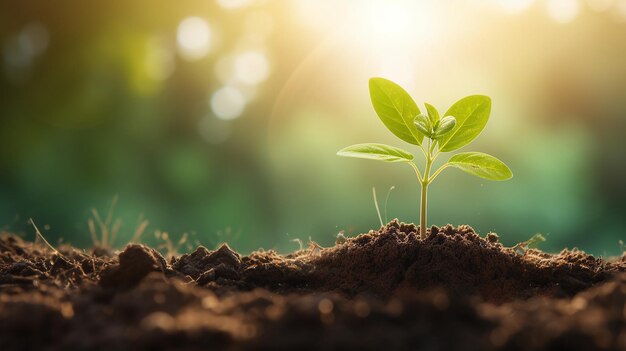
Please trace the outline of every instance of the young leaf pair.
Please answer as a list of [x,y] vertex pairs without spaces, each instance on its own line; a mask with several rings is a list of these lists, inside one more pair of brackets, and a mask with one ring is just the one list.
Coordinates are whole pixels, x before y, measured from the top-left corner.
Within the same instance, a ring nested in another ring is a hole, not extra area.
[[356,144],[340,150],[337,154],[341,156],[370,159],[388,162],[406,162],[414,169],[421,186],[420,236],[423,240],[426,236],[427,187],[446,167],[454,167],[476,176],[491,180],[506,180],[512,178],[512,172],[503,162],[488,154],[477,152],[465,152],[454,155],[444,164],[432,173],[431,170],[433,163],[441,153],[454,151],[468,144],[480,134],[488,121],[491,109],[491,98],[481,95],[474,95],[463,98],[452,105],[441,117],[436,108],[426,102],[426,113],[421,113],[416,103],[404,89],[392,81],[382,78],[372,78],[369,82],[370,95],[374,109],[385,126],[396,136],[406,142],[418,146],[424,154],[426,162],[422,172],[414,162],[414,156],[409,152],[399,148],[383,144],[375,143]]

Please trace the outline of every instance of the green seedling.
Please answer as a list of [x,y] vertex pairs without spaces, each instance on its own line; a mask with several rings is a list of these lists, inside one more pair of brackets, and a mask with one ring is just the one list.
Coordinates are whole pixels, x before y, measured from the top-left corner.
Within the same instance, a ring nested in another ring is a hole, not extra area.
[[404,89],[395,83],[383,78],[372,78],[369,82],[370,95],[374,109],[385,126],[397,137],[420,148],[425,158],[425,165],[422,173],[414,161],[414,155],[400,148],[378,143],[368,143],[352,145],[341,150],[336,154],[340,156],[370,159],[388,162],[399,162],[408,164],[414,169],[421,187],[420,234],[421,239],[426,239],[427,188],[443,170],[449,167],[454,167],[473,175],[490,180],[507,180],[513,176],[511,171],[503,162],[488,154],[477,152],[465,152],[454,155],[445,163],[435,171],[431,172],[433,164],[440,154],[454,151],[468,144],[482,132],[488,120],[491,109],[491,98],[481,95],[474,95],[463,98],[452,105],[441,117],[436,108],[426,102],[426,113],[421,113],[416,103]]

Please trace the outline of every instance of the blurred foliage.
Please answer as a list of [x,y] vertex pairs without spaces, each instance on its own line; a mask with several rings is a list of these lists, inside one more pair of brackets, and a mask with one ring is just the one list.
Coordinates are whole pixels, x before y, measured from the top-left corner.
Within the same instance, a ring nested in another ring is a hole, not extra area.
[[403,1],[290,1],[222,0],[156,3],[145,1],[55,2],[17,1],[0,3],[0,221],[5,229],[35,236],[27,221],[31,216],[53,244],[61,239],[84,247],[91,243],[87,222],[93,207],[105,214],[114,195],[120,195],[114,214],[123,223],[116,244],[121,245],[131,238],[141,215],[150,222],[143,239],[155,244],[154,231],[165,231],[175,241],[187,232],[192,242],[212,246],[224,240],[243,252],[258,248],[297,249],[291,238],[311,239],[330,246],[341,229],[351,236],[379,226],[370,190],[375,186],[381,199],[392,185],[387,214],[408,222],[418,221],[418,188],[409,169],[341,159],[334,155],[340,147],[367,139],[399,146],[390,132],[382,136],[367,93],[367,78],[381,75],[404,85],[420,105],[426,101],[444,109],[462,96],[478,93],[493,97],[491,122],[472,147],[493,154],[511,166],[516,178],[506,183],[487,183],[450,170],[431,188],[430,223],[470,224],[481,233],[496,231],[510,245],[542,232],[548,239],[541,247],[550,251],[575,246],[600,255],[618,254],[618,240],[624,238],[626,119],[626,0],[605,0]]

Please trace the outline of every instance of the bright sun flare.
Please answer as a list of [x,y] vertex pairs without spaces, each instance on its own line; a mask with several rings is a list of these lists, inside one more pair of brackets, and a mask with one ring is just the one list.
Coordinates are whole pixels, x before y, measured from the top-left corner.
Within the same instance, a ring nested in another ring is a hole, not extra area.
[[351,1],[335,3],[331,6],[324,2],[309,0],[300,0],[302,19],[315,28],[323,32],[337,44],[333,47],[348,50],[352,53],[359,52],[370,60],[378,60],[378,69],[368,73],[389,76],[410,87],[413,83],[412,72],[417,64],[429,58],[419,54],[426,47],[436,44],[443,34],[444,27],[439,21],[440,6],[436,3],[404,0],[387,0]]

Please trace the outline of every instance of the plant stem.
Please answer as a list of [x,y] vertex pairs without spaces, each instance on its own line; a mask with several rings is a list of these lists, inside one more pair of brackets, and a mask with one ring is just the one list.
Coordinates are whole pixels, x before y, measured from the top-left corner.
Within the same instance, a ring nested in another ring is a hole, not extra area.
[[413,162],[409,162],[409,165],[413,168],[420,183],[424,180],[423,179],[419,170],[417,166]]
[[426,239],[426,232],[427,210],[427,191],[428,183],[422,183],[421,190],[421,205],[420,210],[421,208],[420,215],[420,237],[422,240]]
[[447,164],[445,164],[435,171],[429,179],[430,179],[430,182],[434,181],[434,180],[443,170],[449,166],[449,164],[445,163]]
[[434,150],[434,143],[431,148],[430,140],[429,139],[428,152],[426,159],[426,165],[423,177],[421,183],[421,194],[420,217],[420,237],[422,240],[426,239],[427,215],[427,192],[428,186],[431,180],[430,177],[430,172],[434,157],[432,157],[432,153]]

